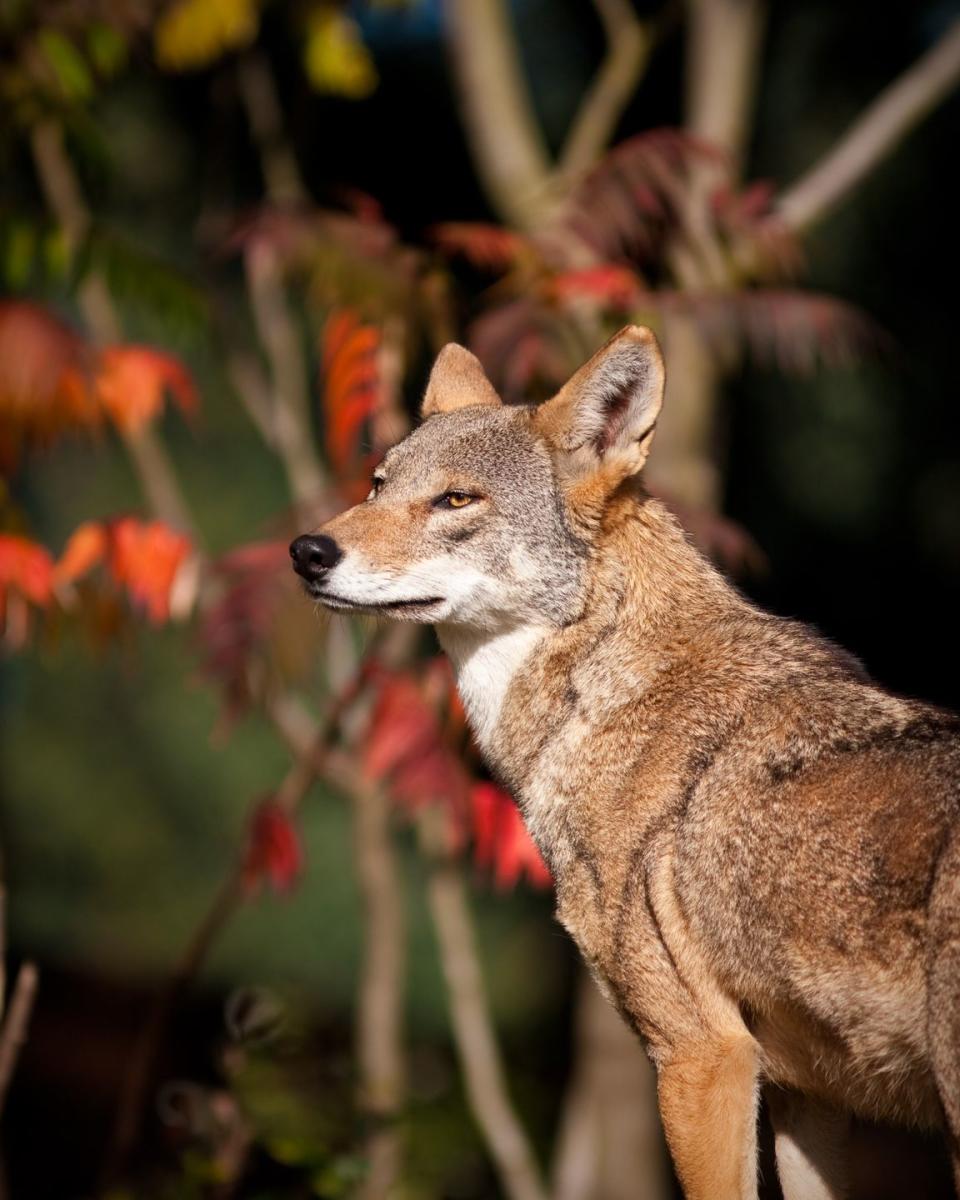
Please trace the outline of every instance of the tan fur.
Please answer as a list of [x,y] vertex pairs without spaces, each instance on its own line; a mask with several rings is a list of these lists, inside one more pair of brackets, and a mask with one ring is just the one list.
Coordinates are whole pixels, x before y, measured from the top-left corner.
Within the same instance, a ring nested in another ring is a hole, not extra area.
[[425,418],[442,412],[449,413],[465,407],[480,406],[499,406],[500,400],[475,356],[463,347],[452,343],[443,348],[438,357],[428,383],[422,407],[422,414]]
[[[960,1172],[960,724],[947,713],[890,694],[871,681],[855,661],[805,627],[756,610],[703,559],[660,503],[646,495],[634,477],[648,450],[662,391],[662,365],[650,332],[631,328],[611,341],[552,402],[538,409],[467,408],[431,418],[387,460],[387,484],[371,510],[360,506],[327,527],[347,556],[312,592],[366,597],[371,585],[350,556],[402,563],[383,595],[405,596],[426,577],[440,589],[434,605],[411,616],[434,621],[456,668],[486,761],[514,794],[555,876],[558,917],[573,936],[601,986],[642,1038],[658,1070],[661,1111],[679,1175],[690,1200],[752,1200],[756,1193],[757,1088],[770,1087],[781,1173],[788,1200],[842,1197],[842,1112],[944,1128]],[[430,491],[469,472],[478,498],[460,517],[439,513]],[[460,358],[451,377],[431,380],[437,395],[463,388]]]

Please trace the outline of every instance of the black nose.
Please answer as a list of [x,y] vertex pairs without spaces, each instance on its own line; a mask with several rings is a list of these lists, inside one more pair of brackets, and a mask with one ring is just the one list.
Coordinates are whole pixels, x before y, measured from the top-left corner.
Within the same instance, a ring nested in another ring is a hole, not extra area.
[[332,537],[322,535],[304,535],[297,538],[292,542],[289,549],[294,569],[305,580],[316,581],[327,571],[336,565],[342,557],[342,552]]

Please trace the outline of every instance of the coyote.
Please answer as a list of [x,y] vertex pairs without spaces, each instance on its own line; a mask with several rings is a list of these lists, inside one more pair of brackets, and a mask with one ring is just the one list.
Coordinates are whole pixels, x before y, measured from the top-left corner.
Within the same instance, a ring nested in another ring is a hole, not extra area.
[[432,624],[453,664],[472,730],[490,768],[513,794],[555,878],[558,918],[572,935],[604,992],[642,1039],[656,1067],[661,1118],[679,1178],[689,1200],[748,1200],[757,1196],[757,1108],[763,1086],[774,1129],[778,1171],[786,1200],[824,1200],[845,1194],[844,1143],[848,1113],[944,1130],[960,1187],[960,718],[878,687],[855,659],[801,624],[757,610],[691,545],[671,513],[638,482],[661,407],[665,368],[653,333],[630,325],[614,337],[541,406],[504,406],[473,354],[454,344],[441,351],[427,384],[420,426],[384,456],[367,500],[291,544],[293,563],[311,595],[334,611],[372,613]]

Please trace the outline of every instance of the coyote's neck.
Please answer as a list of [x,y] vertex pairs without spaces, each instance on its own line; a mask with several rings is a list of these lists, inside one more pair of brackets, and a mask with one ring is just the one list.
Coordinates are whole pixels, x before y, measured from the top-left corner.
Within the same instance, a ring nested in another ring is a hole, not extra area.
[[625,497],[610,515],[590,566],[585,609],[578,620],[563,628],[538,623],[522,624],[494,634],[451,625],[437,629],[441,643],[450,658],[472,730],[487,761],[509,781],[520,783],[526,760],[570,717],[568,699],[577,694],[577,722],[603,721],[608,712],[640,697],[684,647],[684,632],[726,606],[743,604],[739,597],[687,541],[674,519],[658,501]]
[[454,668],[459,692],[465,708],[471,729],[482,752],[488,756],[492,756],[494,736],[497,729],[504,700],[511,686],[537,648],[551,632],[547,626],[522,624],[501,632],[478,632],[462,626],[446,626],[438,629],[438,637]]

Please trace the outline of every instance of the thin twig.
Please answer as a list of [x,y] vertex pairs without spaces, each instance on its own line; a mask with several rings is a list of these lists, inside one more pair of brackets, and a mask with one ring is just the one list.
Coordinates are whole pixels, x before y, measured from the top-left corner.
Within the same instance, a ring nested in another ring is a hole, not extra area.
[[[169,1020],[180,994],[202,967],[214,942],[248,895],[245,885],[246,847],[244,843],[239,848],[207,911],[193,932],[168,981],[140,1032],[121,1085],[114,1124],[105,1161],[103,1176],[105,1184],[115,1179],[122,1170],[139,1134],[144,1114],[147,1092]],[[363,682],[360,674],[348,687],[331,701],[325,714],[314,728],[311,739],[293,763],[274,795],[274,801],[290,815],[297,810],[311,787],[323,770],[325,753],[346,709],[355,701]]]
[[581,101],[574,118],[559,160],[559,170],[565,175],[574,178],[593,165],[608,144],[623,111],[633,94],[649,60],[654,38],[651,28],[637,18],[630,0],[594,0],[594,4],[604,28],[607,50],[598,72]]
[[262,52],[252,50],[240,58],[237,65],[240,92],[252,134],[259,150],[266,192],[274,204],[295,206],[304,204],[309,198],[293,151],[285,134],[282,114],[274,78],[267,59]]
[[256,239],[248,245],[244,259],[248,291],[258,337],[265,350],[270,367],[271,380],[273,444],[284,465],[293,496],[304,515],[310,515],[323,491],[326,481],[315,450],[310,418],[310,391],[300,333],[289,308],[278,254],[268,241]]
[[27,962],[21,965],[0,1033],[0,1118],[2,1116],[8,1092],[22,1047],[26,1042],[30,1018],[35,1001],[38,984],[38,971],[33,963]]
[[442,7],[462,117],[478,174],[495,207],[510,224],[529,233],[538,230],[556,209],[555,178],[543,135],[538,123],[520,63],[518,48],[506,0],[448,0]]
[[[88,234],[92,221],[77,176],[65,147],[61,125],[47,119],[34,126],[31,133],[31,144],[34,161],[48,207],[62,229],[70,256],[77,254]],[[197,545],[196,527],[165,448],[152,428],[145,426],[137,431],[121,431],[144,493],[156,515],[169,524],[190,535]],[[95,341],[101,345],[118,343],[122,336],[121,323],[103,274],[89,269],[78,287],[78,300],[82,314]]]
[[432,807],[424,808],[418,826],[420,846],[429,865],[428,900],[447,989],[454,1037],[471,1109],[492,1156],[503,1187],[510,1200],[546,1200],[548,1194],[530,1142],[509,1097],[504,1068],[485,993],[474,930],[461,871],[446,846],[442,812]]
[[405,1066],[403,1048],[403,1008],[405,973],[405,928],[403,897],[390,828],[390,805],[382,789],[358,779],[352,790],[354,858],[363,911],[364,940],[357,1005],[356,1043],[360,1086],[360,1106],[372,1125],[366,1139],[367,1173],[356,1200],[382,1200],[391,1193],[399,1174],[401,1150],[398,1122],[405,1089]]
[[942,37],[906,71],[871,103],[823,158],[781,195],[776,210],[778,218],[794,231],[802,231],[826,215],[893,151],[905,135],[960,83],[960,20],[955,20]]
[[[249,299],[258,335],[270,365],[270,385],[266,392],[247,369],[238,375],[239,360],[234,362],[233,378],[246,406],[284,466],[292,495],[304,519],[310,517],[326,482],[315,448],[310,418],[310,392],[299,331],[288,304],[279,255],[266,239],[255,239],[248,245],[244,258]],[[306,206],[309,196],[285,132],[275,81],[266,56],[254,50],[241,58],[237,66],[240,92],[253,140],[257,144],[267,196],[274,208],[286,209]]]

